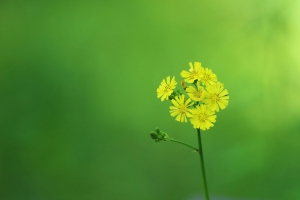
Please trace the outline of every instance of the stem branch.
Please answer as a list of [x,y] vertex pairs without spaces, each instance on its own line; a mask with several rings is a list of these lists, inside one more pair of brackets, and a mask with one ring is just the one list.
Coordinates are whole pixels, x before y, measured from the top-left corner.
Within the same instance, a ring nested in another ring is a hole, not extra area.
[[170,141],[184,145],[196,151],[196,152],[200,152],[199,151],[197,148],[193,147],[192,146],[180,141],[170,138],[169,141]]

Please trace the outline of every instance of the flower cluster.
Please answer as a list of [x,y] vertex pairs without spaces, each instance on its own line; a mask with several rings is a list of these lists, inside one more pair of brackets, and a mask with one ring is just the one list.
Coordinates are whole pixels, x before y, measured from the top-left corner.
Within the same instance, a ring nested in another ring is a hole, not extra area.
[[[217,80],[217,76],[213,73],[211,69],[205,68],[202,67],[200,62],[194,62],[194,66],[191,62],[189,63],[190,69],[187,71],[183,70],[180,74],[184,81],[181,81],[181,85],[187,94],[188,98],[182,93],[179,90],[175,91],[177,83],[174,76],[171,81],[170,76],[163,80],[157,90],[157,97],[162,99],[161,101],[167,100],[171,100],[172,104],[170,107],[170,113],[172,117],[175,117],[175,121],[184,122],[190,121],[194,128],[199,128],[202,130],[206,130],[213,126],[216,121],[216,112],[225,109],[228,105],[228,98],[229,100],[228,91],[224,87],[224,85]],[[190,86],[186,86],[185,83],[191,84]]]

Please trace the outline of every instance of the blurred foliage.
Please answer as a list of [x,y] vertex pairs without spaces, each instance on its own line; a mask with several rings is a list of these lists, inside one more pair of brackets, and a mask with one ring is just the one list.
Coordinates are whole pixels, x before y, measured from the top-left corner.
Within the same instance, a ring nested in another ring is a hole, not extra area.
[[216,126],[203,133],[204,154],[210,195],[238,199],[283,199],[296,200],[300,199],[299,151],[300,85],[299,49],[300,43],[299,11],[300,5],[296,0],[239,1],[235,0],[213,1],[109,1],[13,1],[2,0],[0,6],[0,199],[15,200],[64,199],[142,199],[147,200],[188,199],[201,194],[200,170],[198,156],[184,147],[167,142],[153,143],[148,132],[158,126],[172,137],[185,141],[193,145],[197,144],[196,132],[190,124],[179,123],[169,116],[168,108],[169,102],[161,102],[156,97],[156,89],[163,78],[175,75],[178,81],[181,70],[188,69],[188,61],[199,61],[206,67],[211,68],[229,91],[230,99],[228,108],[218,114]]

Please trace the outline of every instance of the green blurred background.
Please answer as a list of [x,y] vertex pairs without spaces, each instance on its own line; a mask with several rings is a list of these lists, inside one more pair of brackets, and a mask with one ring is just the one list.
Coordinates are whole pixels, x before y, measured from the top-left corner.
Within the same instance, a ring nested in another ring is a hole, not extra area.
[[156,96],[156,90],[162,79],[169,75],[175,76],[179,82],[181,70],[189,68],[188,62],[200,61],[204,67],[211,68],[229,91],[230,99],[228,108],[219,113],[216,125],[202,134],[205,160],[209,190],[212,198],[274,200],[279,199],[300,200],[300,131],[300,79],[300,38],[300,2],[296,0],[229,0],[217,1],[197,0],[181,1],[177,0],[125,1],[36,1],[1,0],[0,5],[0,200],[76,199],[173,200],[191,200],[202,195],[199,157],[183,146],[168,142],[156,143],[150,139],[149,132],[157,126],[174,138],[185,141],[195,146],[197,142],[196,132],[189,123],[178,123],[168,113],[170,102],[161,102]]

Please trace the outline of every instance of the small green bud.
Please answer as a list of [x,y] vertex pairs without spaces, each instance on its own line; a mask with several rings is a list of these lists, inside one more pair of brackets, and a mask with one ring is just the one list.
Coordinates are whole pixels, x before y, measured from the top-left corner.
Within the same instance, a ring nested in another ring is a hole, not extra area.
[[174,92],[167,98],[170,100],[174,99],[176,95]]
[[157,134],[153,132],[150,132],[150,135],[152,139],[157,139]]
[[178,93],[177,95],[183,95],[182,94],[180,90],[177,90],[177,94]]
[[155,129],[156,134],[161,135],[161,132],[158,127]]
[[160,131],[157,127],[155,130],[155,132],[153,131],[150,132],[150,137],[156,141],[157,142],[161,141],[165,141],[169,140],[169,136],[164,132]]

